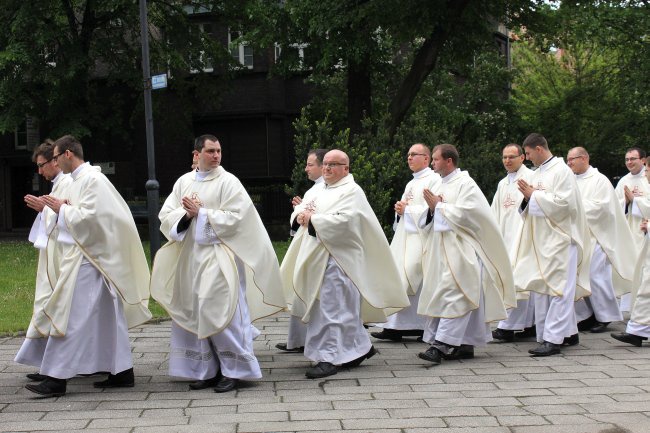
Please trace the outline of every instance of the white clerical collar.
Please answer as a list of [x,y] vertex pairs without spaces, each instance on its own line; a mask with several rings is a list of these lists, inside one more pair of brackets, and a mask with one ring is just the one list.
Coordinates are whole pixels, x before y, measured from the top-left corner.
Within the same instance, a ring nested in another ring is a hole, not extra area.
[[431,171],[430,167],[425,167],[425,168],[417,172],[413,173],[413,175],[414,179],[418,179],[421,178],[426,175]]
[[324,182],[324,180],[323,176],[321,176],[313,182],[316,184],[319,184]]
[[632,174],[630,171],[630,176],[634,177],[638,177],[645,176],[645,171],[646,169],[644,165],[641,170],[636,174]]
[[518,171],[514,171],[516,172],[508,172],[507,175],[508,183],[512,183],[515,181],[518,174]]
[[196,180],[201,181],[202,181],[206,178],[211,174],[213,173],[216,168],[214,169],[213,169],[206,171],[197,170],[196,173]]
[[540,172],[541,172],[545,171],[548,167],[548,165],[546,165],[556,157],[552,155],[550,157],[542,163],[539,167]]
[[64,174],[62,171],[58,171],[60,172],[53,178],[51,182],[52,182],[53,186],[55,185],[63,178]]
[[445,183],[449,182],[454,176],[461,172],[459,168],[457,168],[443,178],[442,177],[442,182]]
[[76,180],[82,171],[88,167],[90,167],[90,163],[89,162],[85,162],[78,167],[72,172],[70,174],[73,180]]
[[591,166],[589,166],[587,170],[584,173],[580,174],[576,174],[576,178],[581,179],[587,176],[588,175],[592,174],[595,169]]

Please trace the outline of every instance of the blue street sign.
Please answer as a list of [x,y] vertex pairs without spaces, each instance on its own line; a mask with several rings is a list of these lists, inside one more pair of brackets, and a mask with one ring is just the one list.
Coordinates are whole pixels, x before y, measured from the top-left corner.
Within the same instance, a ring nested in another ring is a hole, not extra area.
[[167,87],[167,75],[165,74],[159,74],[161,75],[156,75],[151,77],[151,85],[152,89],[159,89]]

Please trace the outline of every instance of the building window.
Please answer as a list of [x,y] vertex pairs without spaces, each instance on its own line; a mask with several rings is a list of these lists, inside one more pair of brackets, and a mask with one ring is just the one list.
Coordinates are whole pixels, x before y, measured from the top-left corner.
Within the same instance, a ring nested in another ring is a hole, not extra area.
[[[196,25],[200,33],[203,45],[209,39],[214,41],[215,35],[215,29],[213,23],[198,23]],[[212,61],[212,59],[207,56],[205,50],[200,50],[199,55],[199,60],[202,65],[201,71],[206,72],[213,72],[214,68]],[[194,68],[189,71],[192,73],[197,73],[200,71]]]
[[288,61],[296,61],[297,68],[295,69],[301,70],[305,69],[304,68],[305,50],[309,44],[290,44],[286,47],[283,48],[282,46],[276,43],[274,52],[275,56],[274,59],[277,64],[280,60],[280,56],[281,57],[284,50]]
[[15,150],[25,150],[32,151],[39,143],[39,131],[38,122],[36,118],[28,116],[25,121],[18,126],[15,131]]
[[229,30],[228,35],[228,44],[230,51],[232,57],[244,67],[249,69],[253,68],[253,48],[243,40],[243,34],[239,31]]

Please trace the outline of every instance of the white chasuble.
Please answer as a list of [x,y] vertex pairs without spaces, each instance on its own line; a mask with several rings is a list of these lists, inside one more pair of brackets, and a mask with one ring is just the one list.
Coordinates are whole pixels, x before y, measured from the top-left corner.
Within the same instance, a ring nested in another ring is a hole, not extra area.
[[134,220],[128,206],[108,179],[101,173],[99,168],[85,163],[72,173],[72,181],[67,190],[68,203],[61,206],[58,219],[59,231],[58,241],[64,243],[59,275],[51,296],[44,308],[44,313],[51,321],[51,336],[64,336],[67,327],[72,299],[80,266],[85,260],[99,271],[104,279],[116,292],[123,305],[125,317],[129,327],[137,326],[152,318],[147,306],[149,299],[149,270]]
[[[621,208],[625,211],[626,219],[635,240],[638,252],[644,247],[644,233],[640,230],[640,225],[644,217],[639,210],[638,203],[643,202],[643,199],[650,197],[650,185],[645,175],[645,167],[636,174],[629,173],[621,178],[617,184],[615,189]],[[626,206],[624,191],[624,186],[628,187],[634,196],[634,200]]]
[[518,291],[530,291],[552,296],[562,296],[568,278],[569,248],[573,243],[577,248],[578,258],[578,276],[575,296],[576,300],[589,295],[589,260],[591,252],[588,244],[588,231],[582,203],[574,174],[560,157],[554,157],[532,173],[529,183],[536,189],[522,214],[523,225],[513,253],[515,286]]
[[[633,322],[643,325],[650,325],[650,239],[648,235],[645,235],[645,239],[644,246],[641,252],[637,263],[635,275],[635,283],[632,288],[631,295],[630,320],[628,326]],[[644,198],[644,201],[649,202],[648,198]]]
[[439,189],[441,182],[440,176],[428,167],[423,170],[413,174],[414,178],[406,186],[401,199],[407,203],[404,212],[396,226],[394,237],[390,245],[391,252],[400,272],[402,290],[410,296],[414,296],[422,285],[423,274],[422,265],[424,254],[424,245],[428,232],[421,229],[418,224],[418,220],[422,214],[428,207],[423,196],[424,189],[428,189],[434,193]]
[[575,176],[584,207],[590,238],[586,245],[590,245],[592,250],[596,241],[599,245],[612,266],[614,287],[618,296],[631,291],[634,280],[635,267],[639,253],[622,208],[610,181],[595,168],[591,167],[582,175]]
[[316,233],[314,237],[303,227],[296,233],[282,263],[281,271],[283,284],[297,294],[296,301],[292,307],[292,314],[301,317],[304,322],[309,322],[311,309],[318,299],[328,260],[330,256],[354,284],[361,294],[361,317],[364,322],[386,322],[386,316],[410,305],[406,293],[395,289],[400,286],[399,272],[390,252],[389,245],[378,221],[363,191],[354,181],[353,175],[349,174],[342,179],[322,189],[311,203],[311,221]]
[[[178,179],[160,211],[161,231],[169,240],[157,253],[152,271],[151,288],[152,297],[162,305],[179,326],[203,339],[221,332],[229,325],[237,308],[239,297],[239,276],[235,260],[236,256],[243,262],[245,270],[246,299],[252,321],[274,314],[285,306],[285,302],[279,276],[278,261],[267,233],[252,201],[238,179],[220,166],[203,176],[197,172],[187,173]],[[201,210],[198,217],[193,219],[181,237],[175,236],[176,226],[186,213],[180,201],[185,195],[200,202]]]
[[[63,245],[57,242],[58,233],[57,220],[58,215],[47,206],[38,215],[35,222],[38,226],[35,239],[33,239],[35,247],[39,248],[39,254],[35,287],[35,294],[32,318],[25,338],[42,338],[50,335],[52,323],[44,312],[44,308],[52,294],[60,273],[61,259],[64,249]],[[61,199],[67,199],[67,189],[72,181],[70,175],[60,172],[53,181],[53,188],[49,195]]]
[[524,197],[518,188],[517,183],[518,179],[523,179],[528,182],[533,171],[522,164],[517,172],[510,173],[498,183],[498,186],[492,202],[491,207],[500,229],[507,249],[510,254],[520,232],[523,221],[519,213],[519,208]]
[[[437,194],[442,196],[443,201],[435,208],[435,220],[425,247],[424,276],[423,286],[417,314],[441,318],[457,318],[479,308],[482,290],[485,304],[485,321],[490,322],[507,318],[506,308],[514,307],[516,303],[511,266],[506,248],[493,213],[485,197],[475,182],[466,171],[457,170],[455,176],[444,178]],[[481,276],[481,261],[484,269]]]

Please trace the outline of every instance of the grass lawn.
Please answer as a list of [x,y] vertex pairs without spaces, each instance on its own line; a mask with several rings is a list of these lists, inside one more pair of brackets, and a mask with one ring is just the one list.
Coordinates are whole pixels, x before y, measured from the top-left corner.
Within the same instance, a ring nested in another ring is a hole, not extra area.
[[[0,334],[11,334],[26,330],[32,315],[32,309],[38,252],[29,242],[5,241],[0,241]],[[279,260],[281,262],[290,242],[272,242]],[[155,318],[167,317],[166,312],[152,299],[149,306]],[[149,245],[146,241],[143,245],[149,262]]]

